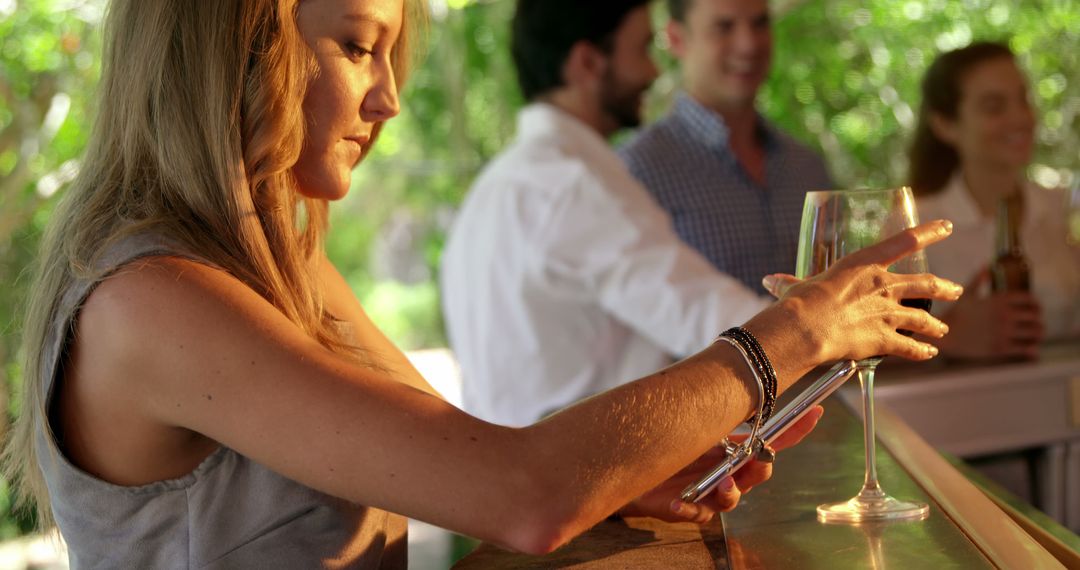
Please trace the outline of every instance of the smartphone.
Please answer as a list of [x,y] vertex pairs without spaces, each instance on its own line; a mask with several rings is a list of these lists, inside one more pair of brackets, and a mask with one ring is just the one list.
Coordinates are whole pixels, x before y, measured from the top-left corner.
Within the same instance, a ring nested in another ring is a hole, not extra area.
[[729,453],[725,459],[697,482],[685,488],[681,494],[681,500],[689,502],[698,502],[716,487],[720,481],[753,459],[764,445],[771,444],[792,425],[836,390],[856,372],[856,362],[852,360],[839,362],[804,391],[797,396],[763,425],[756,439],[736,445],[729,445]]

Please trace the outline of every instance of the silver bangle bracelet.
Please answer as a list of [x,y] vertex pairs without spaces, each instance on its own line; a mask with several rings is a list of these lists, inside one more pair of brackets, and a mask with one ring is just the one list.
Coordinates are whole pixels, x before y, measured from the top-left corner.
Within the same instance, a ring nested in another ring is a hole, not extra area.
[[764,382],[749,355],[740,343],[730,338],[721,336],[717,339],[727,343],[735,348],[743,358],[754,379],[758,389],[758,394],[757,413],[753,414],[748,420],[752,420],[751,432],[745,443],[748,449],[752,449],[763,422],[764,410],[766,399],[765,386]]

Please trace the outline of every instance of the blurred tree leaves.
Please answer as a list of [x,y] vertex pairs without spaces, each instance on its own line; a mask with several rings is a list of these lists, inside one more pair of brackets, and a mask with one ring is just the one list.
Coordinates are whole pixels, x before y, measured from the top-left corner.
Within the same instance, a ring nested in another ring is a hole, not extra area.
[[905,181],[908,136],[917,120],[920,78],[926,68],[939,52],[961,47],[977,39],[1005,41],[1013,48],[1031,78],[1033,100],[1041,112],[1040,145],[1032,175],[1047,186],[1066,183],[1069,170],[1078,168],[1080,148],[1080,40],[1080,2],[1073,0],[968,0],[886,1],[832,0],[804,2],[775,20],[777,48],[773,76],[761,95],[761,111],[797,137],[821,147],[826,154],[836,180],[846,186],[882,186]]

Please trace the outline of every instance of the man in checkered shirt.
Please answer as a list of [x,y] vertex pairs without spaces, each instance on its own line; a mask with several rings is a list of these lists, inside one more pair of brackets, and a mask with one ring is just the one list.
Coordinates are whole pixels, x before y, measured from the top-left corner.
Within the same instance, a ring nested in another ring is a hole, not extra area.
[[822,158],[766,122],[755,110],[755,95],[767,76],[772,54],[772,35],[767,0],[667,0],[672,19],[666,27],[672,52],[680,61],[686,92],[679,94],[670,113],[640,134],[619,152],[632,174],[643,183],[661,206],[671,214],[677,234],[718,268],[761,294],[763,275],[794,270],[802,206],[805,192],[833,188]]

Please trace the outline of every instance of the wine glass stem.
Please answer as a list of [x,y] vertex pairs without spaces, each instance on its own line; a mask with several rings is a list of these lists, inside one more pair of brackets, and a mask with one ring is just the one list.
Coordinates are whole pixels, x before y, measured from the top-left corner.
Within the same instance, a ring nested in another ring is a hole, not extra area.
[[884,496],[878,481],[876,466],[876,442],[873,391],[873,384],[877,361],[860,362],[857,369],[861,389],[864,421],[865,469],[865,478],[863,487],[859,494],[861,498],[868,499],[880,498]]

